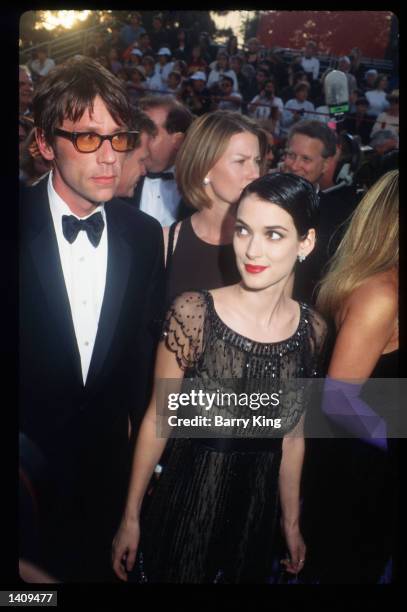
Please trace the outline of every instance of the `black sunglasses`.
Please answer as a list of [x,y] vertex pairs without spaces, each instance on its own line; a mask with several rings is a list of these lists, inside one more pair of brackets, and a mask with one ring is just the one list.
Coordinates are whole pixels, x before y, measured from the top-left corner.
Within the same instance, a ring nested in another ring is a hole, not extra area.
[[55,128],[54,133],[71,141],[78,152],[85,153],[92,153],[99,149],[105,140],[109,140],[114,151],[119,152],[127,152],[133,150],[139,143],[140,132],[135,130],[119,132],[111,135],[101,135],[94,132],[71,132],[63,130],[59,128]]

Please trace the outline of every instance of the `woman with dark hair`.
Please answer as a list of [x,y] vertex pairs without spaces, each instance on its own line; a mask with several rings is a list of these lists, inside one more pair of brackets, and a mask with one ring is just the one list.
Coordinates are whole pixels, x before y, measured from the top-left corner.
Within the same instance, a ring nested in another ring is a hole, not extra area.
[[180,60],[187,61],[190,53],[190,47],[188,39],[186,30],[182,28],[179,28],[176,33],[176,37],[177,41],[174,46],[173,55],[174,60]]
[[[298,387],[293,395],[280,390],[290,379],[318,376],[326,331],[325,322],[314,310],[287,297],[285,289],[297,260],[301,260],[313,250],[318,202],[313,186],[303,177],[278,173],[259,178],[244,188],[238,205],[233,244],[241,281],[237,284],[211,291],[183,293],[174,300],[167,314],[156,363],[156,379],[171,379],[173,390],[179,390],[204,389],[215,391],[211,408],[191,401],[187,407],[178,409],[176,418],[195,416],[203,426],[184,430],[185,439],[176,434],[166,467],[142,517],[140,538],[140,509],[151,474],[165,446],[169,431],[165,424],[159,435],[161,406],[155,411],[163,390],[157,383],[137,441],[127,503],[122,521],[113,544],[113,568],[120,579],[127,580],[137,558],[137,580],[162,583],[265,583],[270,574],[278,523],[278,511],[281,504],[281,523],[289,555],[283,562],[288,572],[294,574],[302,570],[306,556],[306,547],[300,531],[300,482],[304,451],[303,424],[308,394]],[[263,392],[272,393],[281,394],[273,406],[265,402],[254,420],[252,412],[261,406],[251,402]],[[219,389],[227,390],[232,399],[228,404],[219,398]],[[250,398],[249,404],[240,401],[246,396]]]

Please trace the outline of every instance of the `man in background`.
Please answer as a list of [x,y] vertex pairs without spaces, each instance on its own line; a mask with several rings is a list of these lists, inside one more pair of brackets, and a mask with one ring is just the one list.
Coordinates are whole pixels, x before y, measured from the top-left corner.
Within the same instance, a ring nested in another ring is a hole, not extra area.
[[140,107],[156,126],[156,135],[150,138],[148,145],[149,154],[145,162],[147,173],[138,183],[130,203],[157,219],[163,227],[168,226],[188,215],[189,211],[183,203],[175,181],[174,166],[177,153],[184,139],[186,132],[193,120],[193,115],[189,110],[170,96],[154,96],[140,99]]

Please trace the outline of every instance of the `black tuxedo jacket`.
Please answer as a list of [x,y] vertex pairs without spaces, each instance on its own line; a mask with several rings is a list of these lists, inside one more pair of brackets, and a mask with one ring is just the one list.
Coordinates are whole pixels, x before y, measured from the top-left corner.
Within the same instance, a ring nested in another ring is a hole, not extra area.
[[63,560],[48,563],[48,568],[61,578],[74,579],[79,556],[80,567],[84,568],[83,549],[86,543],[102,548],[105,561],[123,507],[128,475],[131,449],[128,437],[128,419],[130,415],[134,431],[138,427],[147,403],[155,346],[154,322],[160,319],[163,300],[163,244],[161,226],[153,219],[116,198],[105,205],[108,236],[108,259],[105,291],[94,348],[86,385],[82,381],[80,358],[47,195],[47,180],[42,180],[37,186],[23,190],[21,201],[20,316],[20,428],[39,448],[44,455],[54,488],[46,531],[48,538],[59,549],[64,546]]
[[[145,176],[141,176],[135,188],[133,196],[128,198],[122,198],[129,204],[138,209],[140,208],[140,205]],[[194,211],[194,209],[187,205],[183,199],[181,199],[179,204],[177,217],[176,221],[182,220],[190,216]]]

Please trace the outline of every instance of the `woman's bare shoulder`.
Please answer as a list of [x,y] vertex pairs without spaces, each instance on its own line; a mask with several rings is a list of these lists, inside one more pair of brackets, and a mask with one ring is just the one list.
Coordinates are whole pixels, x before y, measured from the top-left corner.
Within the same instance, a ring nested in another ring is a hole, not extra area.
[[382,319],[393,318],[397,316],[398,308],[398,293],[397,278],[392,270],[371,276],[353,291],[346,302],[344,310],[347,315],[351,314],[364,319]]
[[362,302],[367,303],[375,302],[377,304],[387,305],[398,304],[398,281],[397,276],[393,270],[379,273],[372,276],[367,279],[352,292],[348,300],[349,304],[353,304]]

